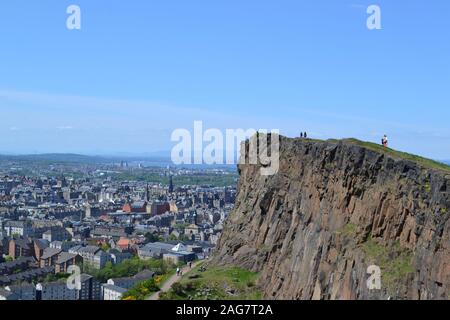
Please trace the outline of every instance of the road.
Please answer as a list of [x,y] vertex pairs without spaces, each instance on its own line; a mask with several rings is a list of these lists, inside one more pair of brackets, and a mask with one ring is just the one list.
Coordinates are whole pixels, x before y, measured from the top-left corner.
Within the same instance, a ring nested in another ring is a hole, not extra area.
[[[158,300],[161,293],[163,292],[167,292],[172,286],[175,283],[182,279],[182,276],[177,276],[179,275],[173,274],[168,280],[164,282],[163,287],[162,285],[161,290],[151,295],[147,300]],[[192,264],[192,268],[189,268],[189,266],[185,266],[185,267],[180,270],[182,270],[182,274],[185,275],[189,273],[192,269],[202,262],[204,261],[202,259],[201,261],[197,261]]]

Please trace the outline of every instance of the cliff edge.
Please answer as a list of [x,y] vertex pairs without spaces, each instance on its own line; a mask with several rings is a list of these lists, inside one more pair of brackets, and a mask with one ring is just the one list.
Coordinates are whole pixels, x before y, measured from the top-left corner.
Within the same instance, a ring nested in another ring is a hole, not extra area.
[[[259,165],[239,165],[240,178],[235,206],[226,223],[212,263],[219,265],[235,265],[260,273],[258,284],[267,299],[450,299],[450,171],[447,167],[427,161],[413,161],[388,149],[384,152],[356,140],[326,141],[280,137],[280,161],[278,173],[271,176],[260,176]],[[377,265],[381,270],[381,289],[369,289],[367,267]]]

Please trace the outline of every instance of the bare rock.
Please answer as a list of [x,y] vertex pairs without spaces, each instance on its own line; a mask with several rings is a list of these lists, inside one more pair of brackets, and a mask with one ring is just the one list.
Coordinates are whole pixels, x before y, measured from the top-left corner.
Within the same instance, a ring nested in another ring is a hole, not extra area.
[[[224,227],[213,263],[220,265],[234,264],[261,273],[258,285],[263,288],[266,299],[448,299],[450,294],[450,216],[449,175],[442,171],[423,168],[415,163],[376,152],[354,144],[342,141],[322,142],[280,137],[280,166],[277,174],[266,177],[259,174],[259,165],[239,165],[240,179],[235,207]],[[382,290],[369,290],[366,284],[368,278],[367,267],[373,263],[381,267]]]

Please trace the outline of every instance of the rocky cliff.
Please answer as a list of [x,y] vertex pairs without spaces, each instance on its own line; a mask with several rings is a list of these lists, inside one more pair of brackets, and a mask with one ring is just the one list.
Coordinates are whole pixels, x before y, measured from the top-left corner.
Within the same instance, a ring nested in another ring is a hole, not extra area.
[[[278,174],[270,176],[260,176],[259,165],[239,165],[240,179],[235,207],[227,220],[212,263],[237,265],[260,273],[258,283],[267,299],[450,299],[450,172],[444,169],[425,167],[402,158],[371,150],[363,146],[345,141],[316,141],[280,137],[280,161]],[[367,283],[369,276],[367,269],[372,264],[381,268],[381,289],[369,289]]]

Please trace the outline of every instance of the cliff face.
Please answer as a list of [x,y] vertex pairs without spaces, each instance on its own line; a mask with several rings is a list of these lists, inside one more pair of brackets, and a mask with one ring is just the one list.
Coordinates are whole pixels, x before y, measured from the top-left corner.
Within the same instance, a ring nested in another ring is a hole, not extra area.
[[[278,173],[272,176],[259,175],[259,165],[239,165],[240,179],[235,207],[226,223],[213,260],[214,264],[234,264],[260,273],[259,284],[267,299],[450,299],[450,174],[443,171],[421,168],[415,163],[385,155],[354,144],[343,142],[321,142],[280,137],[280,164]],[[381,290],[369,290],[367,269],[371,264],[381,267]]]

